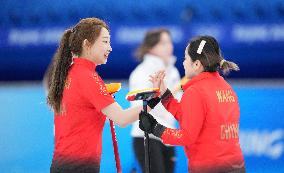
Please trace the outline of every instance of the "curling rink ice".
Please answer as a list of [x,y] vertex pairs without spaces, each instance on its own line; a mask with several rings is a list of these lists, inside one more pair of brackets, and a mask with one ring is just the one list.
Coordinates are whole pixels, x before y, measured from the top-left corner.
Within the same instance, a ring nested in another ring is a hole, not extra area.
[[[53,151],[53,115],[45,103],[45,93],[41,83],[0,83],[0,167],[1,173],[48,173]],[[243,151],[245,157],[247,172],[252,173],[280,173],[284,172],[284,81],[262,80],[253,81],[245,80],[230,81],[238,95],[241,109],[240,138]],[[131,126],[128,126],[124,129],[116,127],[119,150],[122,168],[124,173],[128,173],[135,168],[139,171],[133,154],[130,134]],[[101,173],[116,173],[110,130],[108,121],[106,121],[103,136],[103,151],[101,165]],[[175,170],[176,173],[187,172],[187,165],[185,156],[182,147],[176,147],[177,161]],[[116,94],[116,100],[125,108],[129,107],[129,102],[124,99],[128,91],[127,84],[123,83],[123,86],[120,92]]]

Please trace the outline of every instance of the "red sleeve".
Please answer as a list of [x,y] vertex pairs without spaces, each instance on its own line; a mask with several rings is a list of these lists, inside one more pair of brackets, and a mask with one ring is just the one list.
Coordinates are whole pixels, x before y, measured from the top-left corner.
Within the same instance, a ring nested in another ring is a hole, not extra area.
[[205,114],[204,107],[205,107],[202,99],[201,96],[196,89],[192,88],[188,88],[190,89],[187,89],[182,98],[181,103],[180,102],[183,115],[181,118],[180,123],[181,129],[171,129],[167,128],[163,133],[161,137],[161,138],[165,144],[180,145],[190,145],[194,143],[198,137],[200,132],[203,125]]
[[163,142],[163,143],[167,144],[176,145],[186,146],[187,144],[188,138],[189,140],[189,136],[188,134],[185,130],[181,129],[176,129],[166,128],[161,137],[161,138]]
[[170,112],[175,118],[176,120],[180,121],[180,117],[182,116],[182,112],[181,109],[180,104],[177,99],[174,98],[173,95],[169,95],[171,96],[167,97],[161,101],[166,110]]
[[115,102],[113,98],[107,91],[105,85],[103,81],[95,71],[93,74],[83,75],[85,76],[82,75],[80,81],[81,79],[80,85],[81,91],[84,97],[88,99],[97,110],[100,111],[106,107],[107,106]]

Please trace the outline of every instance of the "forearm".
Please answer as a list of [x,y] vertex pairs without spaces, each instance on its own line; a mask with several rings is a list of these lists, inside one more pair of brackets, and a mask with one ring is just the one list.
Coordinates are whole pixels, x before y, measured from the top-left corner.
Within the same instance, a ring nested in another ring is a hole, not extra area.
[[133,122],[139,119],[139,113],[141,112],[142,108],[142,106],[133,107],[125,110],[122,109],[121,106],[116,103],[113,103],[102,110],[103,113],[116,124],[120,126],[120,127],[124,127]]
[[123,125],[126,126],[129,124],[134,122],[138,120],[139,118],[139,114],[142,110],[143,109],[142,106],[138,106],[130,108],[129,108],[125,110],[122,111],[121,119],[120,120]]
[[151,133],[157,137],[161,139],[164,144],[176,145],[185,146],[189,144],[190,140],[189,136],[186,130],[182,129],[174,129],[168,128],[158,123],[157,123],[153,129],[152,129]]
[[177,99],[175,99],[170,91],[171,90],[167,90],[165,94],[162,97],[161,103],[162,103],[166,110],[168,110],[175,118],[176,119],[179,121],[181,116],[182,116],[181,106]]
[[186,146],[187,145],[191,142],[189,137],[188,130],[182,129],[174,129],[168,128],[158,123],[156,119],[150,114],[145,112],[141,112],[140,114],[139,121],[139,128],[144,131],[148,133],[152,133],[155,136],[162,139],[163,143],[167,144],[176,145]]
[[174,145],[186,146],[189,142],[189,136],[185,130],[181,129],[176,129],[166,128],[163,133],[162,132],[161,138],[163,142],[163,143],[167,144]]

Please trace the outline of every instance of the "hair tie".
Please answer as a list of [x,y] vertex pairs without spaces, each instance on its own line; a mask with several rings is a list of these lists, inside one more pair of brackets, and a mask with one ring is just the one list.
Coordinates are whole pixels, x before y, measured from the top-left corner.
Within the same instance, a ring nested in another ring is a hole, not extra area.
[[223,58],[220,62],[220,67],[222,67],[225,61],[226,62],[225,58],[224,60]]
[[206,41],[204,40],[202,40],[199,45],[197,52],[199,54],[201,54],[204,47],[206,43]]
[[71,29],[72,34],[73,33],[75,33],[75,28],[73,26]]

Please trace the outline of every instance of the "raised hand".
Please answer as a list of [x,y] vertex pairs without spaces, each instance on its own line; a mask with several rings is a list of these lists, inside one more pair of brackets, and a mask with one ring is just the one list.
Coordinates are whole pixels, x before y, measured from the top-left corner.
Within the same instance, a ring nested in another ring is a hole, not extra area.
[[148,76],[150,77],[149,81],[152,82],[153,86],[153,88],[160,88],[161,95],[165,92],[167,88],[164,81],[165,73],[165,71],[163,70],[159,70],[161,71],[158,71],[152,75]]

